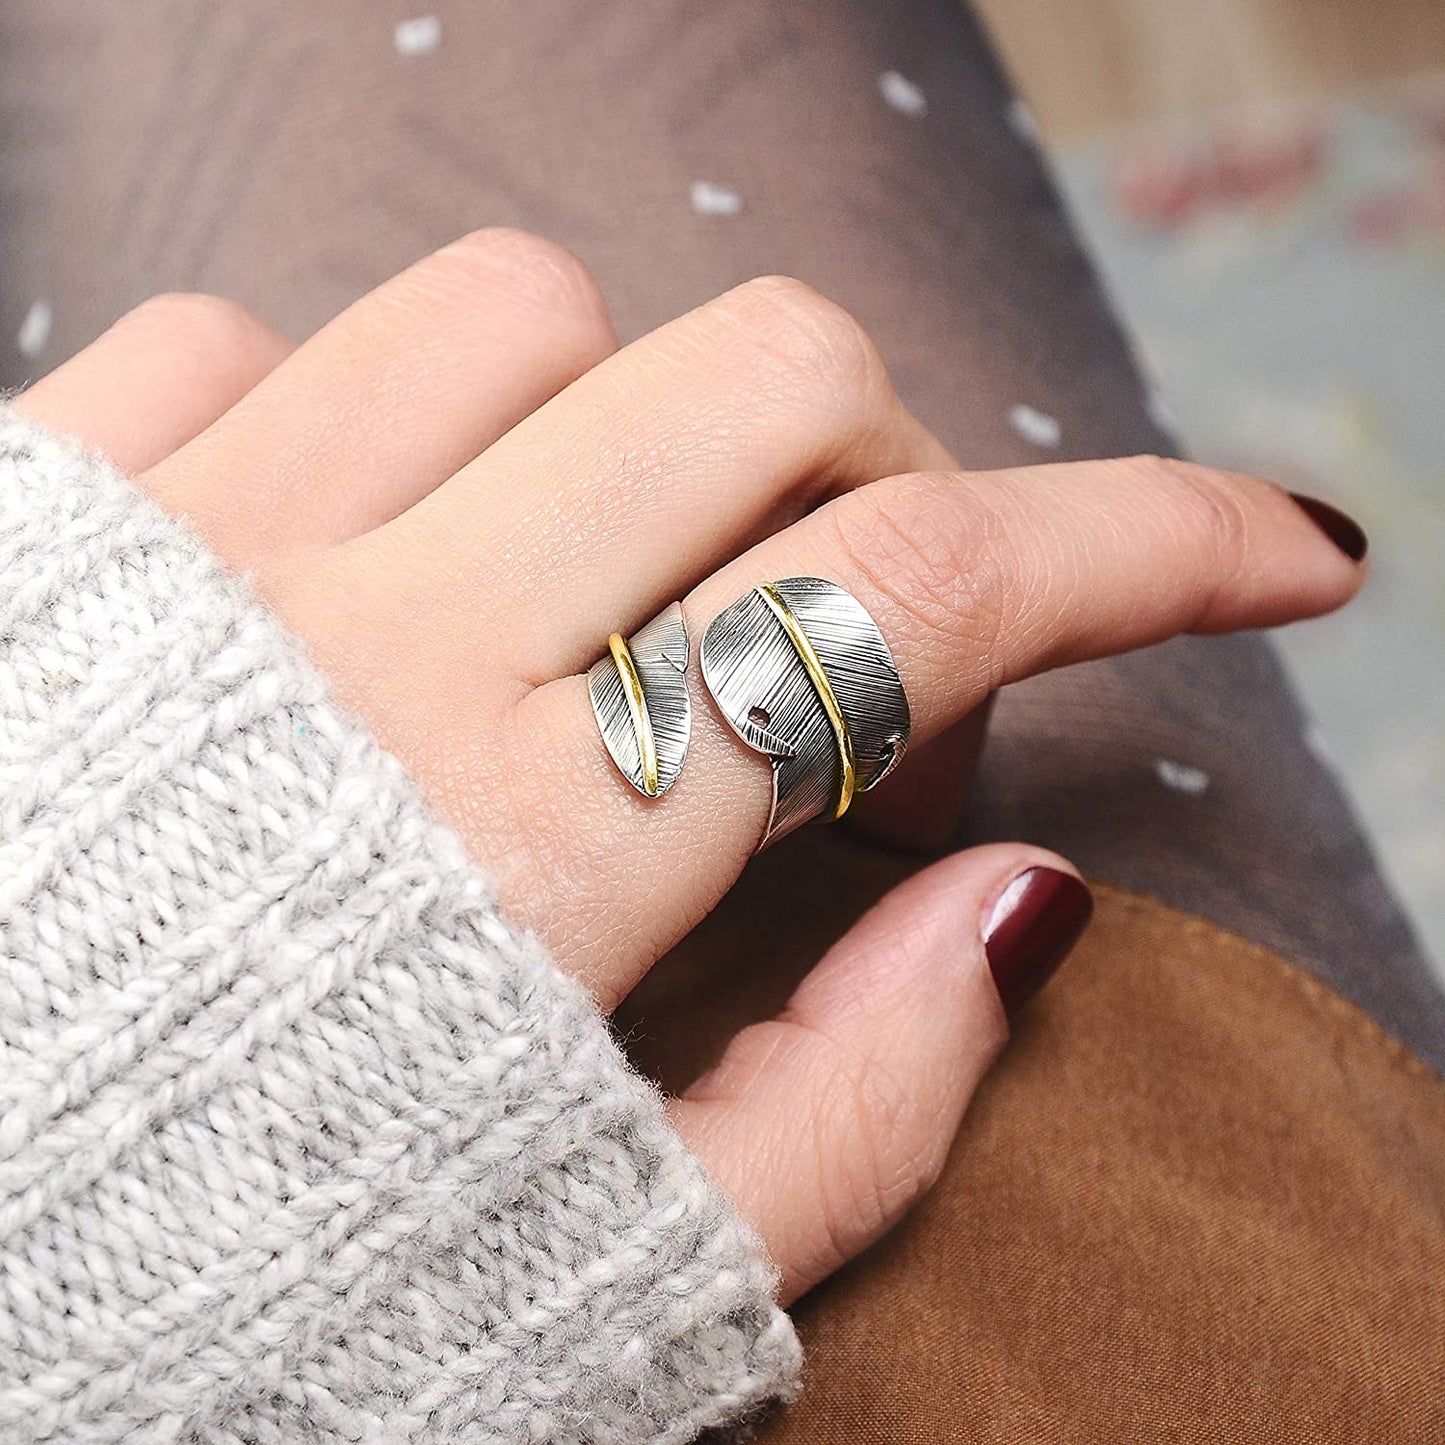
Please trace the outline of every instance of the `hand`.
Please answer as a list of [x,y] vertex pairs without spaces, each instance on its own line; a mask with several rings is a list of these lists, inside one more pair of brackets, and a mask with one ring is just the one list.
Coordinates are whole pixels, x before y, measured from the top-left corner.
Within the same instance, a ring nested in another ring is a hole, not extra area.
[[[870,341],[846,313],[791,280],[753,281],[619,351],[594,281],[572,256],[532,236],[494,230],[449,246],[367,296],[297,350],[227,302],[180,296],[149,302],[25,395],[20,406],[37,420],[102,448],[254,583],[493,874],[513,916],[535,929],[608,1011],[731,887],[762,833],[770,795],[768,763],[738,743],[695,681],[693,742],[682,780],[658,803],[642,801],[613,770],[594,726],[583,675],[614,629],[627,634],[681,596],[694,648],[710,618],[758,581],[799,574],[827,576],[855,593],[888,638],[911,701],[917,757],[897,786],[924,800],[953,773],[992,691],[1032,672],[1193,632],[1264,626],[1330,610],[1354,594],[1362,572],[1280,489],[1155,457],[965,475],[900,402]],[[905,881],[829,951],[778,1018],[738,1034],[716,1067],[674,1103],[678,1128],[763,1235],[793,1297],[886,1229],[936,1174],[974,1086],[1007,1037],[998,986],[1018,993],[1066,947],[1086,917],[1085,894],[1067,862],[1032,847],[997,845],[958,854]],[[926,823],[914,806],[888,831]]]

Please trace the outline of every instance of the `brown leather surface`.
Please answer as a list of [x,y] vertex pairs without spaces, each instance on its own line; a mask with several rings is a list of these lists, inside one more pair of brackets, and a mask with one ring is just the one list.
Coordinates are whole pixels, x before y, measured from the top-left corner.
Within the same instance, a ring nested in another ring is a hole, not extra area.
[[1023,1019],[1008,1053],[975,1102],[941,1184],[902,1229],[800,1305],[798,1316],[810,1357],[806,1399],[763,1432],[769,1445],[947,1441],[1427,1442],[1445,1440],[1445,1086],[1360,1011],[1270,952],[1167,908],[1105,887],[1093,928],[1075,957]]

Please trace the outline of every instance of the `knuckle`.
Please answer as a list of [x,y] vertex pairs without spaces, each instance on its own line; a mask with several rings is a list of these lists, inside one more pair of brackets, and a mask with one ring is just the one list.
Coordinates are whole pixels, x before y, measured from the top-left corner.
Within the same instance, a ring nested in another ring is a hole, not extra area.
[[901,615],[902,625],[922,641],[941,639],[949,644],[977,649],[983,657],[991,656],[1010,615],[1013,588],[1005,523],[999,512],[961,477],[918,473],[890,479],[863,488],[831,504],[837,543],[862,584],[885,597]]
[[1131,464],[1170,489],[1182,504],[1193,509],[1190,519],[1199,534],[1208,539],[1214,552],[1221,558],[1236,556],[1244,551],[1249,542],[1250,520],[1245,498],[1238,487],[1223,473],[1205,466],[1167,457],[1147,456],[1132,459]]
[[844,386],[852,391],[868,391],[889,386],[886,368],[874,342],[860,322],[850,312],[802,282],[786,276],[764,276],[744,284],[724,300],[735,307],[749,335],[782,365],[787,373],[809,385],[821,383],[830,388]]
[[228,298],[206,293],[168,292],[150,297],[122,319],[122,326],[144,329],[166,339],[177,339],[207,350],[225,350],[249,348],[258,338],[269,335],[269,328],[241,304]]
[[510,297],[550,309],[561,308],[575,314],[605,321],[607,314],[600,288],[588,266],[570,249],[548,238],[517,228],[495,227],[471,232],[439,251],[433,260],[468,290],[505,284]]
[[1166,457],[1148,456],[1133,458],[1127,465],[1144,474],[1145,480],[1162,485],[1167,496],[1180,508],[1189,534],[1204,558],[1201,613],[1208,612],[1213,600],[1235,580],[1248,563],[1252,538],[1250,511],[1241,488],[1224,473],[1201,465]]
[[946,1155],[946,1141],[939,1141],[916,1088],[911,1086],[881,1057],[846,1052],[833,1047],[830,1075],[823,1097],[836,1117],[822,1121],[815,1134],[819,1151],[816,1166],[833,1248],[841,1261],[896,1223],[938,1180]]

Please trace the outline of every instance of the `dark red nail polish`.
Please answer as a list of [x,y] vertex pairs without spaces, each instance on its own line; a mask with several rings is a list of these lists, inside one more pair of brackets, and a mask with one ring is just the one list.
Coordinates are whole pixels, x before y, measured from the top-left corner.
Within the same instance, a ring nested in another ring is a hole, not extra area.
[[1346,514],[1321,500],[1297,493],[1289,493],[1296,503],[1326,536],[1352,561],[1359,562],[1366,556],[1368,539],[1360,526]]
[[1012,1016],[1044,985],[1080,937],[1093,912],[1093,898],[1087,886],[1074,875],[1044,867],[1034,867],[1017,876],[998,898],[984,928],[985,951],[993,977],[1007,1013]]

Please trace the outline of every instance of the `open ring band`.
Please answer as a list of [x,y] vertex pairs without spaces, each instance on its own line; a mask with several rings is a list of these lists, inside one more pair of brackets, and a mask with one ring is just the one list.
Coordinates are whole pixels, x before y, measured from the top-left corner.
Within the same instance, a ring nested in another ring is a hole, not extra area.
[[719,614],[707,628],[700,651],[704,682],[730,726],[750,746],[771,757],[773,772],[773,806],[761,847],[819,815],[841,819],[858,793],[871,789],[896,766],[906,750],[911,728],[910,710],[897,667],[877,625],[858,600],[837,584],[819,578],[799,577],[760,585]]

